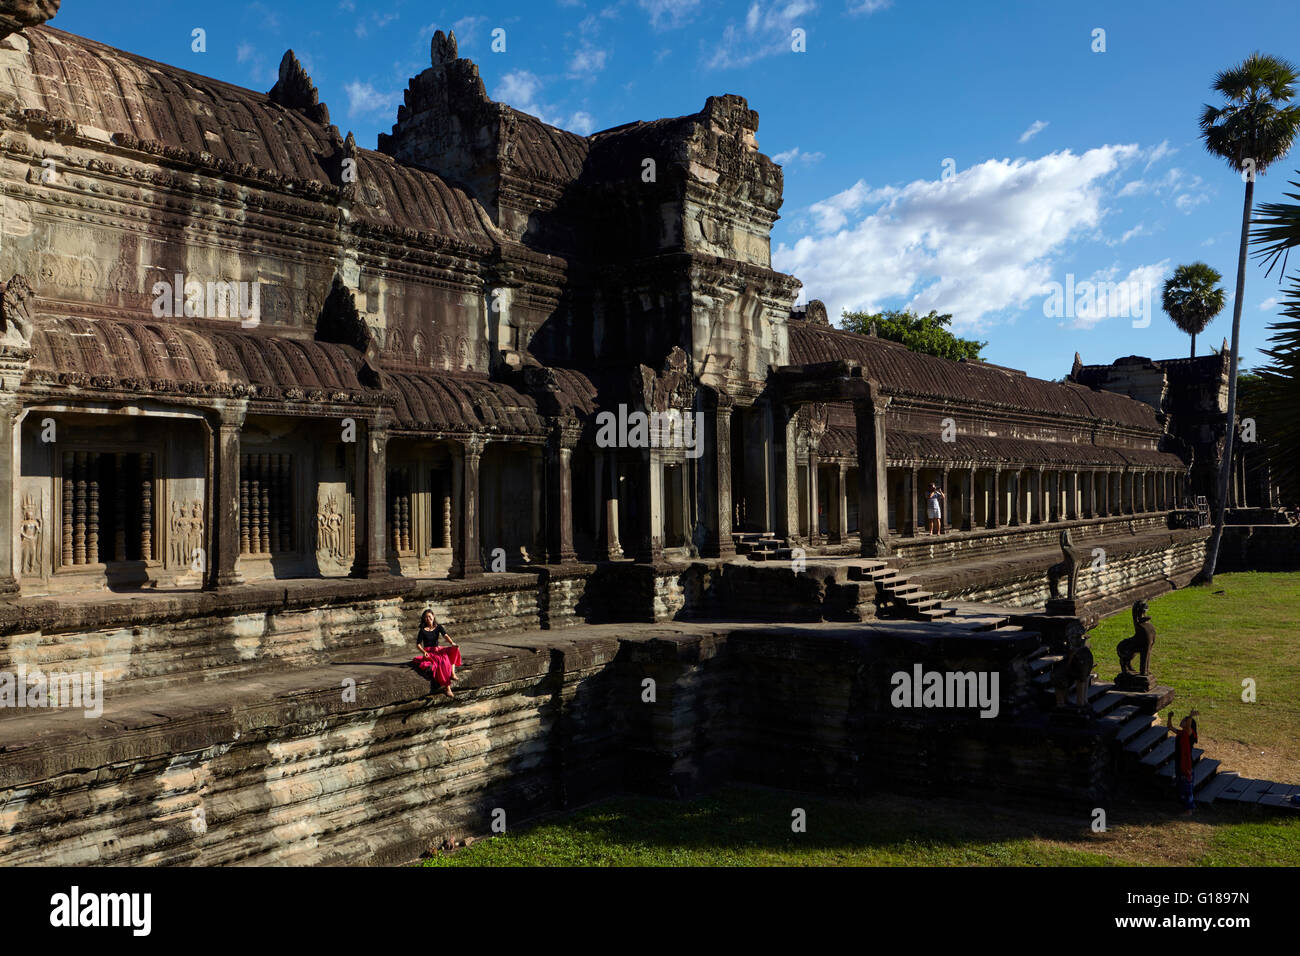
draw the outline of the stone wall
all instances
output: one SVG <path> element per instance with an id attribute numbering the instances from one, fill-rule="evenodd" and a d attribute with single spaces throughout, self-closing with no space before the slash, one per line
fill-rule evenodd
<path id="1" fill-rule="evenodd" d="M 1218 567 L 1219 571 L 1285 571 L 1300 570 L 1300 526 L 1286 525 L 1251 525 L 1247 526 L 1227 526 L 1222 540 Z"/>
<path id="2" fill-rule="evenodd" d="M 349 864 L 402 862 L 449 840 L 488 834 L 495 818 L 512 828 L 537 814 L 621 791 L 683 796 L 728 779 L 847 794 L 889 789 L 1021 795 L 1089 806 L 1112 786 L 1098 734 L 1054 728 L 1027 700 L 1027 661 L 1040 642 L 1033 632 L 935 636 L 931 625 L 894 621 L 869 628 L 673 625 L 626 636 L 618 626 L 588 629 L 578 641 L 559 634 L 533 645 L 487 639 L 471 644 L 465 681 L 454 700 L 424 697 L 427 685 L 407 668 L 370 660 L 266 676 L 255 687 L 232 681 L 207 694 L 193 689 L 119 704 L 110 721 L 92 723 L 73 713 L 16 714 L 0 720 L 0 860 L 6 864 Z M 972 712 L 897 710 L 890 705 L 891 673 L 916 663 L 928 668 L 992 668 L 1002 676 L 999 716 L 984 720 Z"/>

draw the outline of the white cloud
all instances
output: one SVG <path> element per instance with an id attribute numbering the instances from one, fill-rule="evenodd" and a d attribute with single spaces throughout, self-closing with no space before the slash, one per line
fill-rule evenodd
<path id="1" fill-rule="evenodd" d="M 1278 304 L 1279 300 L 1275 297 L 1270 297 L 1259 304 L 1259 309 L 1262 311 L 1268 311 L 1274 309 Z"/>
<path id="2" fill-rule="evenodd" d="M 844 309 L 877 308 L 889 300 L 910 297 L 908 305 L 925 313 L 932 308 L 955 314 L 955 325 L 977 326 L 984 317 L 1044 294 L 1053 275 L 1053 257 L 1066 243 L 1096 229 L 1102 219 L 1106 186 L 1115 173 L 1140 155 L 1135 144 L 1097 147 L 1078 156 L 1066 149 L 1034 160 L 990 160 L 960 172 L 948 180 L 919 180 L 902 187 L 871 188 L 865 181 L 810 207 L 816 229 L 789 246 L 782 243 L 773 255 L 774 267 L 803 279 L 808 296 L 825 300 L 832 316 Z"/>
<path id="3" fill-rule="evenodd" d="M 1207 193 L 1203 192 L 1197 193 L 1181 193 L 1175 199 L 1175 206 L 1181 211 L 1189 213 L 1197 206 L 1208 201 L 1209 197 Z"/>
<path id="4" fill-rule="evenodd" d="M 585 44 L 575 53 L 569 65 L 569 77 L 575 79 L 599 72 L 604 69 L 609 51 Z"/>
<path id="5" fill-rule="evenodd" d="M 1173 148 L 1169 146 L 1168 140 L 1164 140 L 1159 144 L 1146 152 L 1146 157 L 1147 161 L 1144 167 L 1144 172 L 1150 169 L 1152 165 L 1160 160 L 1177 152 L 1177 148 Z"/>
<path id="6" fill-rule="evenodd" d="M 252 44 L 245 41 L 238 44 L 236 53 L 237 63 L 243 63 L 253 59 L 256 55 L 256 51 Z"/>
<path id="7" fill-rule="evenodd" d="M 1072 290 L 1074 299 L 1068 321 L 1059 324 L 1078 329 L 1090 329 L 1105 320 L 1119 318 L 1130 320 L 1150 319 L 1157 308 L 1158 293 L 1170 263 L 1167 258 L 1158 263 L 1135 267 L 1122 280 L 1116 281 L 1119 270 L 1118 266 L 1096 271 L 1085 279 L 1076 278 L 1066 287 Z"/>
<path id="8" fill-rule="evenodd" d="M 688 21 L 699 5 L 700 0 L 638 0 L 638 6 L 649 15 L 652 27 L 656 29 L 666 29 L 678 27 Z"/>
<path id="9" fill-rule="evenodd" d="M 492 98 L 497 101 L 505 103 L 522 112 L 532 114 L 550 125 L 559 125 L 560 120 L 555 106 L 542 104 L 538 98 L 543 84 L 537 76 L 529 71 L 520 69 L 506 73 L 493 91 Z"/>
<path id="10" fill-rule="evenodd" d="M 792 31 L 796 28 L 807 28 L 807 19 L 817 9 L 814 0 L 772 0 L 766 4 L 761 0 L 756 0 L 749 7 L 743 24 L 729 23 L 713 54 L 704 65 L 708 68 L 725 68 L 745 66 L 759 59 L 779 53 L 791 51 Z"/>
<path id="11" fill-rule="evenodd" d="M 595 120 L 591 115 L 585 111 L 577 111 L 570 118 L 566 127 L 577 134 L 585 136 L 591 133 L 595 128 Z"/>
<path id="12" fill-rule="evenodd" d="M 892 5 L 892 0 L 850 0 L 847 11 L 850 15 L 871 14 L 887 8 Z"/>
<path id="13" fill-rule="evenodd" d="M 1036 120 L 1020 135 L 1018 142 L 1023 144 L 1027 142 L 1050 124 L 1046 121 Z"/>
<path id="14" fill-rule="evenodd" d="M 824 158 L 824 154 L 820 152 L 803 152 L 796 146 L 790 150 L 773 155 L 771 159 L 775 162 L 784 166 L 796 164 L 807 166 L 813 165 Z"/>
<path id="15" fill-rule="evenodd" d="M 348 117 L 360 117 L 383 113 L 396 114 L 395 103 L 400 99 L 400 92 L 380 92 L 371 83 L 354 80 L 344 86 L 348 101 Z"/>

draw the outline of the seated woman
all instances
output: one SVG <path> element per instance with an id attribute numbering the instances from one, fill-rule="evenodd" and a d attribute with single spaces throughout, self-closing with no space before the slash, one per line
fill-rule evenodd
<path id="1" fill-rule="evenodd" d="M 462 662 L 460 650 L 442 625 L 438 623 L 432 610 L 426 609 L 421 616 L 421 626 L 416 638 L 422 653 L 411 662 L 432 682 L 441 687 L 445 696 L 455 697 L 450 685 L 457 679 L 456 669 Z M 439 646 L 441 638 L 446 638 L 448 647 Z"/>

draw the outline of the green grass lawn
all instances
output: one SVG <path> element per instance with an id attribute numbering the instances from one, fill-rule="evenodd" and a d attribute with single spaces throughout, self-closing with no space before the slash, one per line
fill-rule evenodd
<path id="1" fill-rule="evenodd" d="M 1174 805 L 1112 810 L 1107 833 L 1092 833 L 1088 819 L 939 798 L 928 800 L 889 795 L 846 801 L 737 785 L 688 802 L 632 797 L 617 798 L 425 861 L 428 866 L 635 865 L 653 866 L 1022 865 L 1271 865 L 1300 866 L 1300 819 L 1277 817 L 1256 809 L 1218 803 L 1190 819 L 1174 816 Z M 1212 586 L 1179 590 L 1150 602 L 1158 637 L 1151 665 L 1160 682 L 1177 689 L 1176 714 L 1197 708 L 1202 741 L 1209 756 L 1224 757 L 1224 768 L 1300 784 L 1300 573 L 1219 574 Z M 1099 677 L 1109 681 L 1118 669 L 1114 645 L 1133 631 L 1127 612 L 1104 621 L 1091 635 Z M 791 814 L 796 806 L 807 811 L 807 832 L 792 833 Z M 1242 702 L 1242 679 L 1255 679 L 1256 703 Z"/>
<path id="2" fill-rule="evenodd" d="M 1150 613 L 1158 635 L 1150 666 L 1160 683 L 1175 688 L 1177 695 L 1173 708 L 1179 718 L 1193 708 L 1199 710 L 1198 726 L 1201 737 L 1216 741 L 1235 741 L 1270 758 L 1259 762 L 1258 775 L 1300 784 L 1300 573 L 1249 572 L 1217 575 L 1213 585 L 1184 588 L 1151 601 Z M 1131 615 L 1125 613 L 1109 618 L 1091 633 L 1091 642 L 1100 679 L 1111 680 L 1119 670 L 1114 645 L 1133 633 Z M 1255 680 L 1256 702 L 1242 702 L 1243 679 Z"/>
<path id="3" fill-rule="evenodd" d="M 629 797 L 610 799 L 579 811 L 422 861 L 427 866 L 956 866 L 1300 865 L 1300 819 L 1279 820 L 1237 806 L 1210 810 L 1191 820 L 1152 810 L 1116 811 L 1106 833 L 1092 833 L 1087 819 L 984 806 L 947 799 L 925 800 L 889 795 L 846 801 L 737 785 L 688 802 Z M 806 833 L 793 833 L 791 823 L 794 808 L 806 811 Z"/>

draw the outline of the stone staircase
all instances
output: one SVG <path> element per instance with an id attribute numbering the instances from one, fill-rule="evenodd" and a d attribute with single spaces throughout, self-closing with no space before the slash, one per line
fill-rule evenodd
<path id="1" fill-rule="evenodd" d="M 1172 701 L 1173 691 L 1166 687 L 1150 692 L 1132 692 L 1117 690 L 1112 683 L 1097 680 L 1095 673 L 1087 695 L 1093 718 L 1110 739 L 1124 776 L 1140 790 L 1172 796 L 1173 789 L 1175 738 L 1166 725 L 1160 711 Z M 1219 801 L 1257 804 L 1285 812 L 1300 813 L 1300 804 L 1292 800 L 1300 791 L 1300 786 L 1242 777 L 1236 772 L 1222 770 L 1220 761 L 1207 757 L 1201 748 L 1193 748 L 1193 788 L 1198 807 Z M 1055 696 L 1050 682 L 1052 666 L 1063 658 L 1044 647 L 1031 661 L 1032 681 L 1039 689 L 1041 705 L 1048 711 L 1054 708 Z"/>
<path id="2" fill-rule="evenodd" d="M 732 534 L 733 541 L 737 554 L 744 555 L 751 561 L 778 560 L 792 560 L 793 550 L 784 538 L 777 538 L 774 532 L 766 531 L 764 532 L 736 532 Z"/>
<path id="3" fill-rule="evenodd" d="M 875 583 L 876 590 L 876 605 L 878 609 L 889 609 L 894 616 L 919 620 L 934 620 L 954 616 L 954 608 L 943 606 L 941 601 L 930 592 L 911 582 L 908 576 L 891 567 L 885 559 L 860 558 L 854 561 L 849 568 L 849 580 Z"/>

